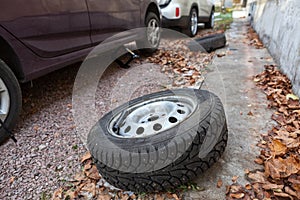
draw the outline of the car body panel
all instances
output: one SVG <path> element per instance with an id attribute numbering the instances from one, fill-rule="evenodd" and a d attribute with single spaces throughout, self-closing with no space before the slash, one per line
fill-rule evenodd
<path id="1" fill-rule="evenodd" d="M 100 5 L 98 0 L 87 0 L 90 15 L 91 27 L 91 35 L 92 43 L 96 44 L 100 42 L 117 33 L 125 31 L 130 29 L 139 27 L 141 26 L 140 11 L 140 0 L 125 0 L 103 1 Z"/>
<path id="2" fill-rule="evenodd" d="M 0 13 L 0 44 L 8 44 L 13 51 L 18 62 L 18 66 L 13 66 L 15 74 L 20 82 L 25 82 L 39 77 L 70 64 L 83 60 L 99 42 L 121 31 L 145 26 L 145 18 L 150 5 L 155 7 L 161 20 L 161 15 L 156 0 L 114 0 L 120 4 L 114 8 L 109 6 L 115 1 L 95 0 L 29 0 L 25 1 L 21 0 L 2 0 L 1 5 L 2 10 Z M 122 45 L 142 38 L 141 33 L 127 32 L 127 34 L 117 34 L 114 39 L 106 42 L 107 50 L 116 48 Z M 107 12 L 101 6 L 107 7 L 108 11 L 106 17 L 102 18 L 98 14 L 102 12 Z M 110 29 L 108 21 L 113 23 Z M 98 7 L 93 7 L 96 3 Z M 90 10 L 88 6 L 93 6 Z"/>
<path id="3" fill-rule="evenodd" d="M 6 29 L 22 42 L 26 46 L 39 56 L 48 58 L 58 56 L 85 48 L 91 46 L 90 33 L 90 26 L 87 8 L 85 1 L 79 0 L 32 0 L 25 0 L 27 1 L 17 0 L 13 1 L 9 0 L 4 0 L 0 3 L 6 6 L 1 11 L 2 26 Z M 23 9 L 17 9 L 19 12 L 12 12 L 16 7 L 20 7 Z"/>
<path id="4" fill-rule="evenodd" d="M 210 0 L 200 0 L 199 3 L 200 1 L 199 11 L 199 15 L 200 19 L 201 17 L 203 18 L 208 17 L 209 19 L 212 10 L 213 4 Z"/>

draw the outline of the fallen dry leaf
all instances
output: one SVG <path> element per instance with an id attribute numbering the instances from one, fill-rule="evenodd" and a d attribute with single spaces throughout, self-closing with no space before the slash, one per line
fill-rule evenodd
<path id="1" fill-rule="evenodd" d="M 91 152 L 87 152 L 84 156 L 83 155 L 80 162 L 82 163 L 92 158 L 91 154 L 89 153 Z"/>
<path id="2" fill-rule="evenodd" d="M 221 188 L 223 184 L 222 180 L 220 178 L 217 183 L 217 188 Z"/>
<path id="3" fill-rule="evenodd" d="M 227 54 L 225 53 L 219 53 L 215 55 L 217 55 L 217 57 L 223 57 Z"/>
<path id="4" fill-rule="evenodd" d="M 231 186 L 230 185 L 226 185 L 226 189 L 225 193 L 226 195 L 230 194 L 230 190 Z"/>
<path id="5" fill-rule="evenodd" d="M 129 197 L 132 199 L 136 199 L 137 198 L 135 194 L 133 194 Z"/>
<path id="6" fill-rule="evenodd" d="M 255 82 L 257 82 L 261 81 L 261 79 L 256 77 L 252 80 Z"/>
<path id="7" fill-rule="evenodd" d="M 280 165 L 280 162 L 276 161 L 278 160 L 269 160 L 271 161 L 266 161 L 265 164 L 265 173 L 266 177 L 267 177 L 271 176 L 273 179 L 278 180 L 281 178 L 280 171 L 285 171 L 285 166 Z M 277 163 L 275 164 L 274 165 L 274 161 Z M 276 165 L 276 168 L 275 166 Z"/>
<path id="8" fill-rule="evenodd" d="M 130 197 L 126 194 L 127 195 L 123 195 L 121 198 L 121 200 L 128 200 L 129 198 Z"/>
<path id="9" fill-rule="evenodd" d="M 238 185 L 231 185 L 230 188 L 230 193 L 236 193 L 242 190 L 242 186 Z"/>
<path id="10" fill-rule="evenodd" d="M 260 165 L 264 164 L 264 160 L 260 159 L 262 158 L 257 158 L 253 161 L 256 163 Z"/>
<path id="11" fill-rule="evenodd" d="M 288 179 L 289 182 L 291 183 L 300 185 L 300 176 L 295 175 L 291 175 Z"/>
<path id="12" fill-rule="evenodd" d="M 99 180 L 101 178 L 97 169 L 95 165 L 93 165 L 91 169 L 90 169 L 85 172 L 87 177 L 95 180 Z"/>
<path id="13" fill-rule="evenodd" d="M 52 200 L 62 199 L 63 197 L 63 192 L 64 192 L 62 188 L 60 188 L 55 191 L 54 192 L 52 196 Z"/>
<path id="14" fill-rule="evenodd" d="M 251 172 L 247 175 L 249 179 L 251 179 L 254 183 L 258 182 L 256 183 L 265 183 L 266 179 L 264 173 L 259 171 L 255 171 L 257 172 Z"/>
<path id="15" fill-rule="evenodd" d="M 284 190 L 286 193 L 299 199 L 300 197 L 297 193 L 288 186 L 287 185 L 284 189 Z"/>
<path id="16" fill-rule="evenodd" d="M 279 185 L 271 183 L 266 183 L 262 185 L 262 188 L 266 190 L 271 190 L 278 189 L 282 190 L 284 186 L 285 185 Z"/>
<path id="17" fill-rule="evenodd" d="M 240 199 L 244 197 L 246 195 L 243 193 L 232 193 L 231 192 L 230 197 L 236 199 Z"/>
<path id="18" fill-rule="evenodd" d="M 88 183 L 84 185 L 85 186 L 81 188 L 81 191 L 85 191 L 90 193 L 90 195 L 91 193 L 94 198 L 96 194 L 96 184 L 94 183 Z"/>
<path id="19" fill-rule="evenodd" d="M 299 172 L 300 168 L 300 163 L 298 158 L 297 160 L 297 156 L 293 155 L 291 156 L 290 156 L 282 161 L 286 166 L 286 168 L 285 175 L 283 176 L 287 177 L 291 176 L 293 174 L 297 174 Z"/>
<path id="20" fill-rule="evenodd" d="M 157 194 L 154 199 L 159 200 L 164 200 L 164 197 L 162 195 L 158 194 Z"/>
<path id="21" fill-rule="evenodd" d="M 283 197 L 292 199 L 293 200 L 293 198 L 288 194 L 282 192 L 278 193 L 279 192 L 274 192 L 274 195 L 279 197 Z"/>
<path id="22" fill-rule="evenodd" d="M 92 168 L 92 162 L 91 161 L 87 162 L 84 166 L 84 171 L 86 171 Z"/>
<path id="23" fill-rule="evenodd" d="M 83 174 L 85 173 L 79 172 L 81 173 L 77 173 L 74 178 L 74 180 L 80 182 L 85 180 L 88 178 Z"/>
<path id="24" fill-rule="evenodd" d="M 278 155 L 283 155 L 287 152 L 287 148 L 285 144 L 283 144 L 280 140 L 274 139 L 276 140 L 273 140 L 271 145 L 270 146 L 271 151 L 277 156 Z"/>
<path id="25" fill-rule="evenodd" d="M 233 176 L 232 178 L 232 182 L 235 183 L 239 177 L 240 176 Z"/>
<path id="26" fill-rule="evenodd" d="M 248 169 L 246 169 L 244 170 L 245 174 L 249 174 L 250 172 L 250 170 Z"/>
<path id="27" fill-rule="evenodd" d="M 252 188 L 251 184 L 246 184 L 245 187 L 247 190 L 251 190 Z"/>
<path id="28" fill-rule="evenodd" d="M 70 190 L 66 192 L 65 195 L 65 199 L 73 200 L 77 198 L 78 196 L 78 192 L 76 191 L 72 191 Z"/>
<path id="29" fill-rule="evenodd" d="M 176 195 L 178 194 L 173 194 L 172 196 L 175 200 L 179 200 L 178 196 Z"/>

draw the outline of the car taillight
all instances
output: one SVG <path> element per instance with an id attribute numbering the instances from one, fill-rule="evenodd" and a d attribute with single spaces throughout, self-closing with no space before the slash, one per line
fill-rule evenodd
<path id="1" fill-rule="evenodd" d="M 178 7 L 176 7 L 175 14 L 176 17 L 179 17 L 180 15 L 180 8 Z"/>

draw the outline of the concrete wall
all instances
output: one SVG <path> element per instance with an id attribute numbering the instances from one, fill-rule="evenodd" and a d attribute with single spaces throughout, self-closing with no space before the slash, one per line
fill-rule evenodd
<path id="1" fill-rule="evenodd" d="M 295 93 L 300 97 L 300 0 L 249 0 L 248 5 L 249 10 L 253 12 L 253 26 L 268 49 L 271 54 L 279 65 L 284 73 L 288 75 L 293 84 L 293 88 Z"/>

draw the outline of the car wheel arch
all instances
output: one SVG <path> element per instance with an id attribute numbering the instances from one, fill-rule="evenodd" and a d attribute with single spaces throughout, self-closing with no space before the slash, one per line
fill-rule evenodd
<path id="1" fill-rule="evenodd" d="M 195 8 L 197 12 L 198 16 L 199 14 L 199 5 L 197 3 L 193 3 L 191 6 L 189 13 L 193 10 L 191 9 L 194 9 Z"/>
<path id="2" fill-rule="evenodd" d="M 156 4 L 152 2 L 152 4 L 151 2 L 147 9 L 144 17 L 144 24 L 146 24 L 146 19 L 149 12 L 152 12 L 156 14 L 159 19 L 160 17 L 160 13 L 159 9 Z"/>
<path id="3" fill-rule="evenodd" d="M 9 67 L 13 72 L 17 78 L 17 79 L 21 80 L 24 79 L 24 75 L 19 57 L 12 47 L 5 39 L 5 38 L 0 35 L 0 59 L 4 61 Z"/>
<path id="4" fill-rule="evenodd" d="M 211 11 L 211 13 L 215 11 L 215 5 L 213 5 Z"/>

